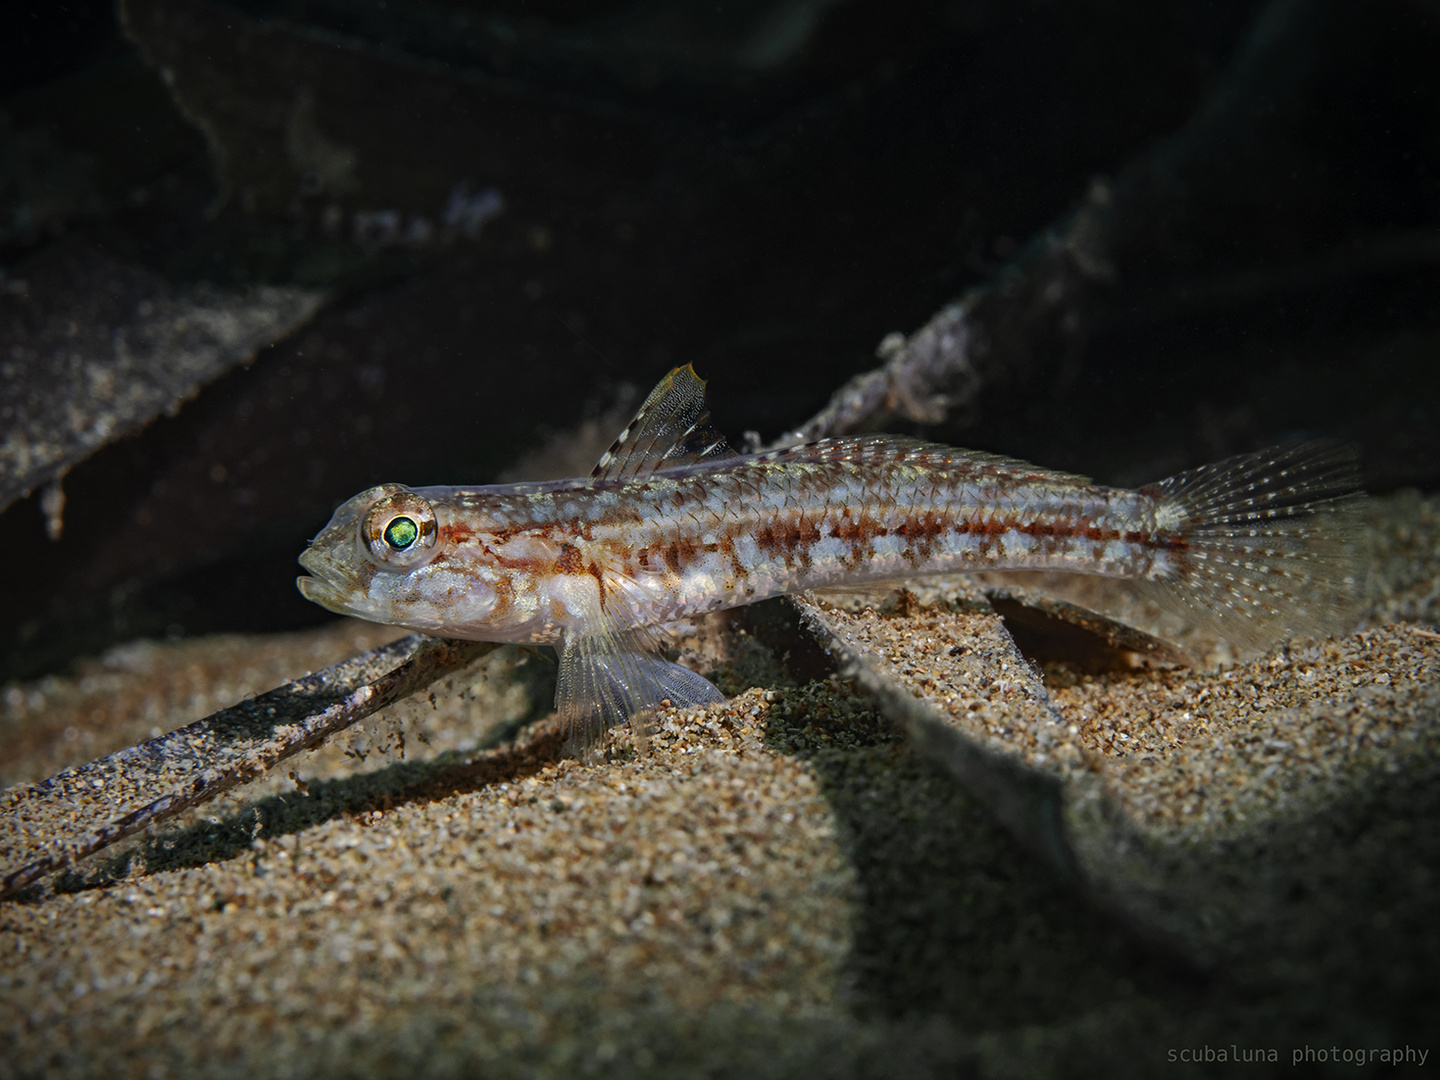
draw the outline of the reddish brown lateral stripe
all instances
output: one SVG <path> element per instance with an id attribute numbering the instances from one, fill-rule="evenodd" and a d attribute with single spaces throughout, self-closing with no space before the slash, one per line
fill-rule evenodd
<path id="1" fill-rule="evenodd" d="M 1122 537 L 1118 529 L 1104 529 L 1089 523 L 1053 519 L 1016 524 L 1010 528 L 1014 531 L 1037 537 L 1042 536 L 1059 540 L 1082 538 L 1094 541 L 1106 541 Z"/>
<path id="2" fill-rule="evenodd" d="M 561 546 L 561 552 L 554 565 L 555 572 L 565 574 L 573 574 L 582 573 L 584 566 L 580 550 L 569 543 Z"/>
<path id="3" fill-rule="evenodd" d="M 737 580 L 746 580 L 749 573 L 739 558 L 734 545 L 734 532 L 722 534 L 719 543 L 719 550 L 728 562 Z M 753 592 L 753 585 L 747 584 L 746 588 Z"/>
<path id="4" fill-rule="evenodd" d="M 948 526 L 942 515 L 928 509 L 920 515 L 903 521 L 894 529 L 894 533 L 912 541 L 930 541 L 948 530 Z"/>
<path id="5" fill-rule="evenodd" d="M 757 547 L 767 555 L 782 558 L 788 567 L 798 567 L 802 573 L 808 571 L 812 563 L 809 546 L 819 541 L 822 535 L 818 526 L 799 511 L 792 520 L 782 519 L 761 525 L 755 530 L 754 537 Z"/>
<path id="6" fill-rule="evenodd" d="M 682 536 L 663 548 L 662 553 L 667 567 L 671 573 L 680 573 L 683 567 L 687 566 L 693 562 L 700 547 L 693 541 Z"/>
<path id="7" fill-rule="evenodd" d="M 914 566 L 919 566 L 931 556 L 937 538 L 952 530 L 950 519 L 951 515 L 938 513 L 932 510 L 927 510 L 918 516 L 903 521 L 892 531 L 906 540 L 906 546 L 901 555 Z"/>
<path id="8" fill-rule="evenodd" d="M 852 518 L 849 507 L 842 507 L 840 520 L 832 525 L 832 535 L 850 545 L 849 566 L 856 567 L 862 565 L 864 561 L 874 555 L 874 539 L 878 536 L 885 535 L 887 530 L 883 529 L 868 513 L 862 511 Z"/>
<path id="9" fill-rule="evenodd" d="M 768 555 L 791 556 L 805 545 L 820 540 L 820 530 L 801 514 L 793 521 L 785 520 L 764 524 L 757 528 L 754 535 L 757 546 Z"/>

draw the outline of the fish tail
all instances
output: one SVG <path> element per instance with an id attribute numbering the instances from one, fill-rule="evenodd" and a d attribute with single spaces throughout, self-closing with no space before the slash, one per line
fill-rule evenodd
<path id="1" fill-rule="evenodd" d="M 1360 539 L 1362 495 L 1356 448 L 1338 441 L 1314 441 L 1242 455 L 1179 474 L 1143 490 L 1156 498 L 1155 519 L 1162 545 L 1151 569 L 1152 594 L 1165 606 L 1199 615 L 1221 635 L 1240 649 L 1264 651 L 1288 637 L 1321 635 L 1348 628 L 1357 615 L 1361 597 Z"/>

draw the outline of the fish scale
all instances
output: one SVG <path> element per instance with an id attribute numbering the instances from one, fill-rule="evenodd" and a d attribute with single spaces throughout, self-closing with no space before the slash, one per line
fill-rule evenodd
<path id="1" fill-rule="evenodd" d="M 572 481 L 557 490 L 427 488 L 416 492 L 433 505 L 451 505 L 470 519 L 459 558 L 484 559 L 483 547 L 505 562 L 507 544 L 518 537 L 527 548 L 537 538 L 556 548 L 550 565 L 527 567 L 541 592 L 546 577 L 588 574 L 596 578 L 602 604 L 616 592 L 605 576 L 619 573 L 643 588 L 616 594 L 631 605 L 624 617 L 642 624 L 665 623 L 784 593 L 934 573 L 1003 569 L 1061 569 L 1135 578 L 1147 572 L 1155 552 L 1172 548 L 1180 537 L 1154 531 L 1155 498 L 1038 475 L 1032 468 L 1011 474 L 985 457 L 925 446 L 924 465 L 914 464 L 915 448 L 891 447 L 877 455 L 875 441 L 835 440 L 735 465 L 679 466 L 638 484 Z M 557 613 L 531 641 L 548 641 L 561 629 L 565 613 Z"/>
<path id="2" fill-rule="evenodd" d="M 893 436 L 859 436 L 753 455 L 737 455 L 711 427 L 701 382 L 688 365 L 666 376 L 589 477 L 530 484 L 418 488 L 381 484 L 344 503 L 299 561 L 311 575 L 297 580 L 303 595 L 334 611 L 451 637 L 557 645 L 561 657 L 557 705 L 584 746 L 609 724 L 642 716 L 662 702 L 693 704 L 721 699 L 708 680 L 663 658 L 656 630 L 668 623 L 786 593 L 965 571 L 1045 568 L 1140 581 L 1163 603 L 1189 611 L 1241 646 L 1263 649 L 1291 634 L 1320 632 L 1341 625 L 1356 601 L 1357 464 L 1353 449 L 1335 442 L 1312 442 L 1233 458 L 1135 490 L 1110 487 L 1006 458 Z"/>

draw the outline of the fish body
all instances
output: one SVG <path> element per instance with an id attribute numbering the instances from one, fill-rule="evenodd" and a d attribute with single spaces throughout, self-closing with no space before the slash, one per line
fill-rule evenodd
<path id="1" fill-rule="evenodd" d="M 634 717 L 663 700 L 679 704 L 720 700 L 719 692 L 701 676 L 662 659 L 654 631 L 668 623 L 786 593 L 952 572 L 1010 569 L 1065 570 L 1150 582 L 1162 599 L 1194 607 L 1239 644 L 1263 647 L 1288 634 L 1331 628 L 1347 609 L 1354 591 L 1353 496 L 1358 489 L 1354 452 L 1337 443 L 1311 443 L 1236 458 L 1136 490 L 1107 487 L 1017 461 L 894 436 L 860 436 L 753 455 L 738 455 L 710 428 L 701 382 L 688 365 L 667 375 L 590 477 L 530 484 L 412 489 L 391 483 L 365 491 L 342 505 L 299 561 L 313 576 L 297 579 L 302 593 L 330 610 L 445 636 L 558 645 L 562 662 L 556 703 L 584 742 L 608 724 Z"/>

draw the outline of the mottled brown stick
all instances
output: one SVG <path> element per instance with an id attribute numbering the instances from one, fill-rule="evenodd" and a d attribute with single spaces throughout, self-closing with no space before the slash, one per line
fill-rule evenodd
<path id="1" fill-rule="evenodd" d="M 318 744 L 361 719 L 451 673 L 497 647 L 494 643 L 453 641 L 416 634 L 299 679 L 175 731 L 5 794 L 0 809 L 0 897 L 6 896 L 52 872 L 261 775 L 282 760 Z M 68 816 L 56 811 L 61 804 L 71 807 Z"/>

